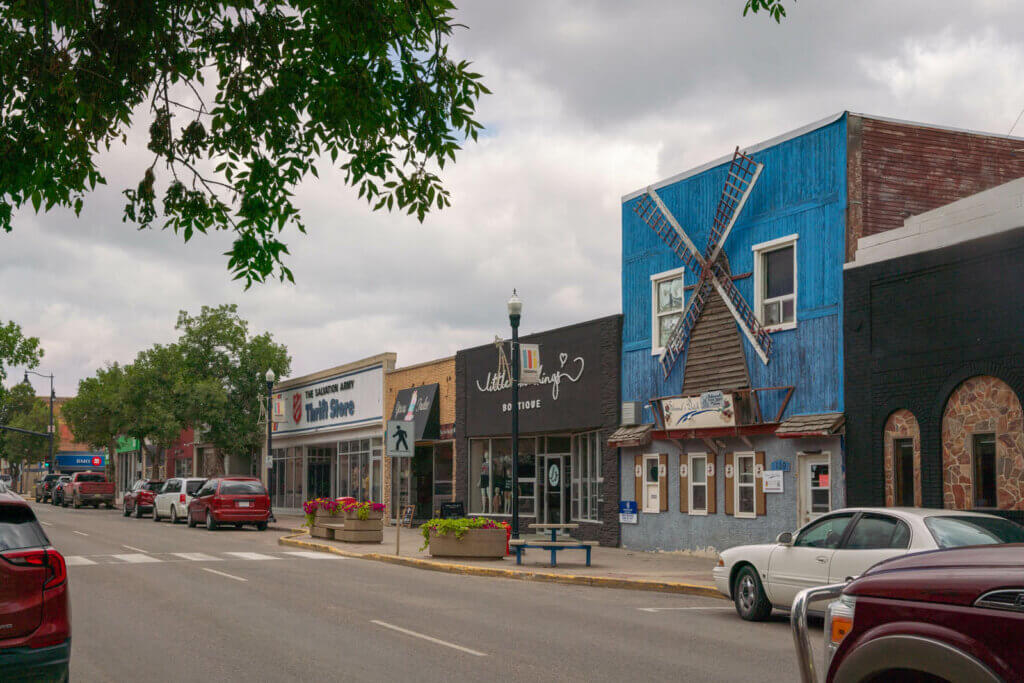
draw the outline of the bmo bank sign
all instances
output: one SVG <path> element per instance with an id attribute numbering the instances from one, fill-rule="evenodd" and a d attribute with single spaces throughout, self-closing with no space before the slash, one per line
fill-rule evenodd
<path id="1" fill-rule="evenodd" d="M 274 394 L 274 434 L 302 433 L 355 425 L 382 420 L 383 390 L 383 366 L 374 367 L 354 371 L 315 382 L 281 390 Z"/>

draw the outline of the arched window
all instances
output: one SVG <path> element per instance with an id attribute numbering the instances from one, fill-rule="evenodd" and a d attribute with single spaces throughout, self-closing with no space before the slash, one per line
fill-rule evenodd
<path id="1" fill-rule="evenodd" d="M 961 383 L 952 393 L 946 403 L 942 423 L 944 507 L 954 509 L 1024 509 L 1024 416 L 1019 399 L 1013 389 L 1000 379 L 989 376 L 975 376 Z"/>
<path id="2" fill-rule="evenodd" d="M 901 409 L 892 413 L 887 420 L 884 431 L 885 502 L 887 506 L 921 506 L 921 467 L 920 430 L 916 418 L 909 410 Z"/>

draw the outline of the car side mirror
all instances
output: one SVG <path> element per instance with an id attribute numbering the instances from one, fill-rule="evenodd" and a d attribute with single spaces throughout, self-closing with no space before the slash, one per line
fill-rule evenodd
<path id="1" fill-rule="evenodd" d="M 791 546 L 793 543 L 793 534 L 790 532 L 782 532 L 777 536 L 776 541 L 779 544 L 785 546 Z"/>

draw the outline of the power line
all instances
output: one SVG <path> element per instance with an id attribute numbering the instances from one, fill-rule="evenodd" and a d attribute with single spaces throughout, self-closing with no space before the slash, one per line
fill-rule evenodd
<path id="1" fill-rule="evenodd" d="M 1010 130 L 1007 134 L 1008 136 L 1012 134 L 1013 130 L 1014 130 L 1024 114 L 1024 107 L 1021 111 Z"/>

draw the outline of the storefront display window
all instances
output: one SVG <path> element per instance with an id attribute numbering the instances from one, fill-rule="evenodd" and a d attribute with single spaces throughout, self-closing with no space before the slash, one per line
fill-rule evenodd
<path id="1" fill-rule="evenodd" d="M 366 500 L 381 501 L 382 473 L 381 474 L 382 440 L 379 436 L 374 438 L 345 441 L 339 443 L 335 468 L 337 479 L 337 497 L 352 497 L 361 501 Z"/>
<path id="2" fill-rule="evenodd" d="M 535 512 L 536 466 L 536 438 L 527 438 L 519 440 L 519 471 L 518 475 L 519 493 L 519 511 L 521 515 L 533 516 Z"/>
<path id="3" fill-rule="evenodd" d="M 300 508 L 303 501 L 302 457 L 300 448 L 293 447 L 284 449 L 273 449 L 273 464 L 268 473 L 268 480 L 272 507 L 276 509 Z"/>
<path id="4" fill-rule="evenodd" d="M 446 502 L 452 500 L 454 481 L 454 457 L 452 443 L 439 443 L 434 446 L 434 466 L 433 483 L 434 507 L 439 508 L 441 502 Z"/>
<path id="5" fill-rule="evenodd" d="M 600 506 L 603 501 L 601 491 L 603 480 L 601 469 L 601 456 L 599 431 L 573 436 L 571 472 L 573 476 L 572 485 L 572 519 L 584 521 L 600 521 Z"/>

